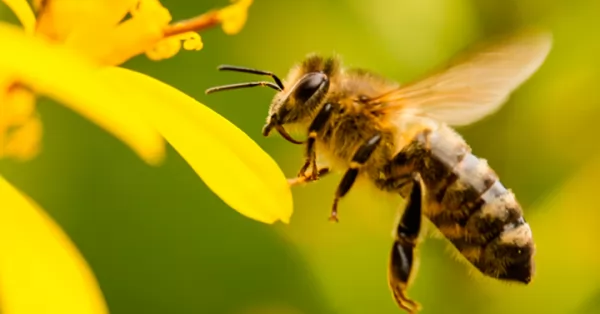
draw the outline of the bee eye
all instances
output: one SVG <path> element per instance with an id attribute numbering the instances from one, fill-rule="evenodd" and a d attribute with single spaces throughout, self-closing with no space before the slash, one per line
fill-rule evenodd
<path id="1" fill-rule="evenodd" d="M 313 73 L 310 73 L 306 75 L 300 80 L 296 86 L 294 93 L 294 98 L 298 101 L 302 102 L 306 102 L 320 89 L 323 84 L 328 84 L 328 79 L 326 75 L 322 73 L 317 72 Z"/>

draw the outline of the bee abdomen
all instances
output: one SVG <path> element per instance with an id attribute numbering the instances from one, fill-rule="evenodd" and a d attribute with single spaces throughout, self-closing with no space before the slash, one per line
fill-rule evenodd
<path id="1" fill-rule="evenodd" d="M 425 212 L 428 217 L 465 257 L 484 274 L 497 278 L 529 282 L 532 275 L 534 246 L 530 228 L 523 217 L 523 212 L 513 193 L 504 187 L 496 174 L 489 166 L 486 160 L 473 155 L 470 149 L 461 137 L 450 128 L 443 126 L 427 134 L 418 141 L 427 153 L 419 153 L 421 161 L 417 163 L 417 170 L 421 172 L 429 191 L 429 207 Z"/>
<path id="2" fill-rule="evenodd" d="M 443 126 L 438 129 L 429 133 L 426 138 L 420 140 L 428 151 L 419 170 L 425 173 L 439 173 L 438 177 L 425 183 L 430 187 L 430 198 L 440 205 L 438 212 L 429 212 L 432 217 L 441 216 L 449 216 L 458 219 L 464 220 L 486 201 L 491 200 L 486 194 L 494 185 L 498 185 L 496 190 L 500 193 L 503 188 L 498 181 L 498 176 L 489 166 L 486 160 L 473 155 L 470 148 L 460 136 L 450 128 Z"/>

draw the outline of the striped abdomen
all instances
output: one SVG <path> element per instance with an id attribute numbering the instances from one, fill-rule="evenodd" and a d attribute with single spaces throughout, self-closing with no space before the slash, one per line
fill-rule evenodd
<path id="1" fill-rule="evenodd" d="M 471 153 L 470 149 L 461 136 L 443 124 L 439 129 L 418 135 L 413 143 L 404 149 L 399 157 L 405 165 L 410 164 L 412 169 L 420 173 L 427 188 L 428 205 L 423 212 L 466 258 L 483 273 L 491 277 L 528 283 L 531 279 L 534 269 L 533 255 L 534 245 L 529 225 L 524 220 L 522 210 L 513 193 L 502 185 L 494 172 L 488 165 L 486 160 L 477 157 Z"/>

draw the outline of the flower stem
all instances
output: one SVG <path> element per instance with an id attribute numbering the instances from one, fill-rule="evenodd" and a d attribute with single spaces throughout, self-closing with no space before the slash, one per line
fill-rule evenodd
<path id="1" fill-rule="evenodd" d="M 178 22 L 167 26 L 164 32 L 165 37 L 168 37 L 192 31 L 195 32 L 201 31 L 215 26 L 221 22 L 218 15 L 218 11 L 211 11 L 196 17 Z"/>

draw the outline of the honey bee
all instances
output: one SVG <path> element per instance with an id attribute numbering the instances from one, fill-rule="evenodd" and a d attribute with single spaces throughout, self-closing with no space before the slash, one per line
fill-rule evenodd
<path id="1" fill-rule="evenodd" d="M 305 145 L 305 161 L 292 185 L 316 181 L 332 171 L 340 171 L 344 173 L 335 193 L 330 220 L 338 221 L 338 203 L 350 190 L 357 178 L 364 178 L 380 190 L 402 196 L 407 201 L 401 208 L 388 263 L 388 279 L 390 290 L 399 307 L 411 313 L 419 312 L 421 305 L 407 296 L 407 290 L 414 277 L 423 214 L 449 240 L 459 253 L 484 275 L 501 280 L 529 284 L 535 272 L 535 246 L 530 226 L 524 218 L 522 209 L 511 190 L 504 187 L 485 159 L 475 156 L 466 142 L 452 127 L 468 125 L 496 112 L 512 93 L 538 69 L 547 57 L 552 45 L 552 35 L 544 31 L 528 29 L 482 42 L 463 52 L 442 68 L 405 86 L 366 70 L 343 67 L 339 58 L 311 54 L 292 69 L 284 82 L 270 72 L 235 66 L 222 66 L 218 69 L 272 76 L 274 83 L 263 81 L 220 86 L 208 89 L 206 93 L 252 86 L 267 86 L 276 90 L 262 134 L 266 136 L 274 129 L 292 143 Z M 285 129 L 292 127 L 301 128 L 308 135 L 305 141 L 294 140 Z"/>

